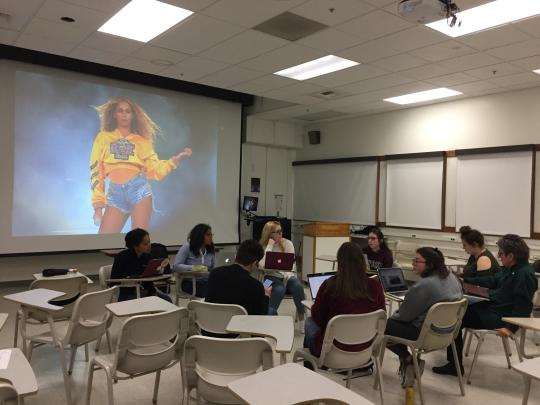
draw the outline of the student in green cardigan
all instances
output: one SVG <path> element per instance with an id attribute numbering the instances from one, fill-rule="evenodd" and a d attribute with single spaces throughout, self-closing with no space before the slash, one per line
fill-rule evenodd
<path id="1" fill-rule="evenodd" d="M 492 276 L 500 270 L 499 264 L 494 256 L 485 246 L 484 236 L 479 231 L 468 226 L 462 226 L 459 230 L 463 248 L 470 256 L 463 271 L 464 277 L 485 276 Z"/>
<path id="2" fill-rule="evenodd" d="M 485 276 L 465 277 L 465 282 L 489 288 L 489 301 L 484 301 L 468 307 L 462 322 L 461 328 L 494 329 L 502 336 L 511 336 L 518 328 L 514 325 L 508 324 L 502 321 L 502 317 L 530 317 L 533 305 L 532 300 L 538 285 L 533 268 L 529 264 L 529 249 L 524 240 L 517 235 L 507 234 L 500 238 L 497 244 L 499 249 L 498 253 L 503 269 L 492 276 Z M 457 368 L 454 363 L 451 351 L 448 347 L 447 354 L 448 364 L 438 367 L 433 367 L 433 371 L 438 374 L 457 375 Z M 463 344 L 462 333 L 459 333 L 455 341 L 462 374 L 463 372 L 462 358 Z"/>

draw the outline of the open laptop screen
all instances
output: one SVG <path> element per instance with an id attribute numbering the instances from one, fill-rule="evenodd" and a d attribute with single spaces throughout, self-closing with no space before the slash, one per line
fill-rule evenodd
<path id="1" fill-rule="evenodd" d="M 309 286 L 311 294 L 313 301 L 316 297 L 320 287 L 324 281 L 336 274 L 336 272 L 327 272 L 323 273 L 307 274 Z"/>
<path id="2" fill-rule="evenodd" d="M 380 281 L 383 288 L 386 293 L 389 293 L 401 291 L 406 291 L 408 288 L 401 268 L 379 268 L 378 271 Z"/>

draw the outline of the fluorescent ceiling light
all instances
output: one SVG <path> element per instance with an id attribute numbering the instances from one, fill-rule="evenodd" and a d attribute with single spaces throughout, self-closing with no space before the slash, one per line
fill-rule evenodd
<path id="1" fill-rule="evenodd" d="M 496 0 L 458 13 L 458 24 L 461 20 L 461 25 L 456 24 L 453 28 L 449 26 L 446 19 L 444 19 L 425 25 L 431 28 L 451 37 L 456 37 L 491 28 L 540 14 L 540 1 L 536 0 Z"/>
<path id="2" fill-rule="evenodd" d="M 395 97 L 384 99 L 384 101 L 390 102 L 402 105 L 416 103 L 431 100 L 443 98 L 450 97 L 462 94 L 461 92 L 456 91 L 446 88 L 438 88 L 435 89 L 413 93 Z"/>
<path id="3" fill-rule="evenodd" d="M 539 74 L 540 74 L 540 69 L 536 69 L 538 70 L 533 70 L 534 73 Z"/>
<path id="4" fill-rule="evenodd" d="M 143 42 L 149 41 L 191 15 L 194 12 L 155 0 L 132 0 L 102 26 L 98 30 L 98 31 Z"/>
<path id="5" fill-rule="evenodd" d="M 324 57 L 317 59 L 295 66 L 273 73 L 275 74 L 297 80 L 304 80 L 326 74 L 358 65 L 359 63 L 333 55 L 329 55 Z"/>

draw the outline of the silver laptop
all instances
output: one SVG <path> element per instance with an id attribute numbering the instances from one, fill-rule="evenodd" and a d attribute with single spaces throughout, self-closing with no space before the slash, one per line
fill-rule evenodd
<path id="1" fill-rule="evenodd" d="M 377 271 L 381 284 L 386 295 L 388 295 L 397 300 L 403 301 L 404 297 L 408 290 L 408 287 L 404 277 L 403 272 L 401 268 L 379 268 Z"/>
<path id="2" fill-rule="evenodd" d="M 333 276 L 337 273 L 335 272 L 325 272 L 323 273 L 319 273 L 309 274 L 307 275 L 308 279 L 308 283 L 311 295 L 313 300 L 315 300 L 320 287 L 322 285 L 324 281 Z"/>
<path id="3" fill-rule="evenodd" d="M 231 265 L 235 263 L 236 253 L 233 251 L 227 251 L 221 250 L 217 252 L 215 266 L 218 267 Z"/>

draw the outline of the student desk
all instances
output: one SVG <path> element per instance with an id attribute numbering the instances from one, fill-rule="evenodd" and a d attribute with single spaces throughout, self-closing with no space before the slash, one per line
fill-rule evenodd
<path id="1" fill-rule="evenodd" d="M 136 294 L 137 298 L 141 298 L 140 289 L 142 283 L 147 282 L 162 281 L 170 278 L 172 274 L 163 274 L 158 276 L 139 278 L 134 278 L 110 279 L 107 280 L 108 283 L 118 283 L 120 287 L 136 287 Z"/>
<path id="2" fill-rule="evenodd" d="M 209 274 L 208 268 L 204 271 L 200 270 L 192 271 L 177 271 L 173 270 L 172 275 L 174 276 L 176 285 L 176 293 L 175 304 L 178 305 L 180 298 L 186 298 L 190 300 L 192 299 L 196 299 L 196 282 L 198 274 L 199 275 Z M 192 294 L 186 293 L 181 289 L 181 285 L 184 279 L 192 279 Z M 179 292 L 184 292 L 185 296 L 180 297 Z"/>
<path id="3" fill-rule="evenodd" d="M 178 308 L 177 306 L 156 296 L 147 297 L 106 304 L 105 307 L 114 315 L 118 317 L 123 317 L 170 311 Z"/>
<path id="4" fill-rule="evenodd" d="M 22 404 L 25 396 L 36 393 L 38 389 L 36 378 L 34 373 L 28 361 L 19 348 L 12 348 L 0 350 L 0 379 L 8 380 L 13 386 L 17 392 L 20 398 L 18 403 Z"/>
<path id="5" fill-rule="evenodd" d="M 292 317 L 288 316 L 251 315 L 250 315 L 236 315 L 231 318 L 225 330 L 230 333 L 235 333 L 270 337 L 276 340 L 276 352 L 280 353 L 280 360 L 283 365 L 286 361 L 286 353 L 291 353 L 294 339 L 294 325 Z"/>
<path id="6" fill-rule="evenodd" d="M 330 379 L 294 363 L 288 363 L 235 381 L 228 384 L 229 390 L 245 404 L 254 405 L 278 405 L 311 404 L 319 401 L 331 399 L 333 404 L 360 405 L 373 405 L 373 403 Z"/>
<path id="7" fill-rule="evenodd" d="M 522 357 L 528 359 L 540 356 L 540 353 L 533 355 L 527 355 L 525 352 L 525 347 L 526 331 L 529 329 L 538 332 L 540 331 L 540 318 L 503 317 L 502 321 L 518 326 L 521 330 L 520 335 L 519 349 Z"/>
<path id="8" fill-rule="evenodd" d="M 43 273 L 34 273 L 33 276 L 35 280 L 48 280 L 63 279 L 80 277 L 84 277 L 87 281 L 88 284 L 93 284 L 93 282 L 90 278 L 83 274 L 78 272 L 70 272 L 66 273 L 68 274 L 55 276 L 45 277 L 41 274 Z"/>

